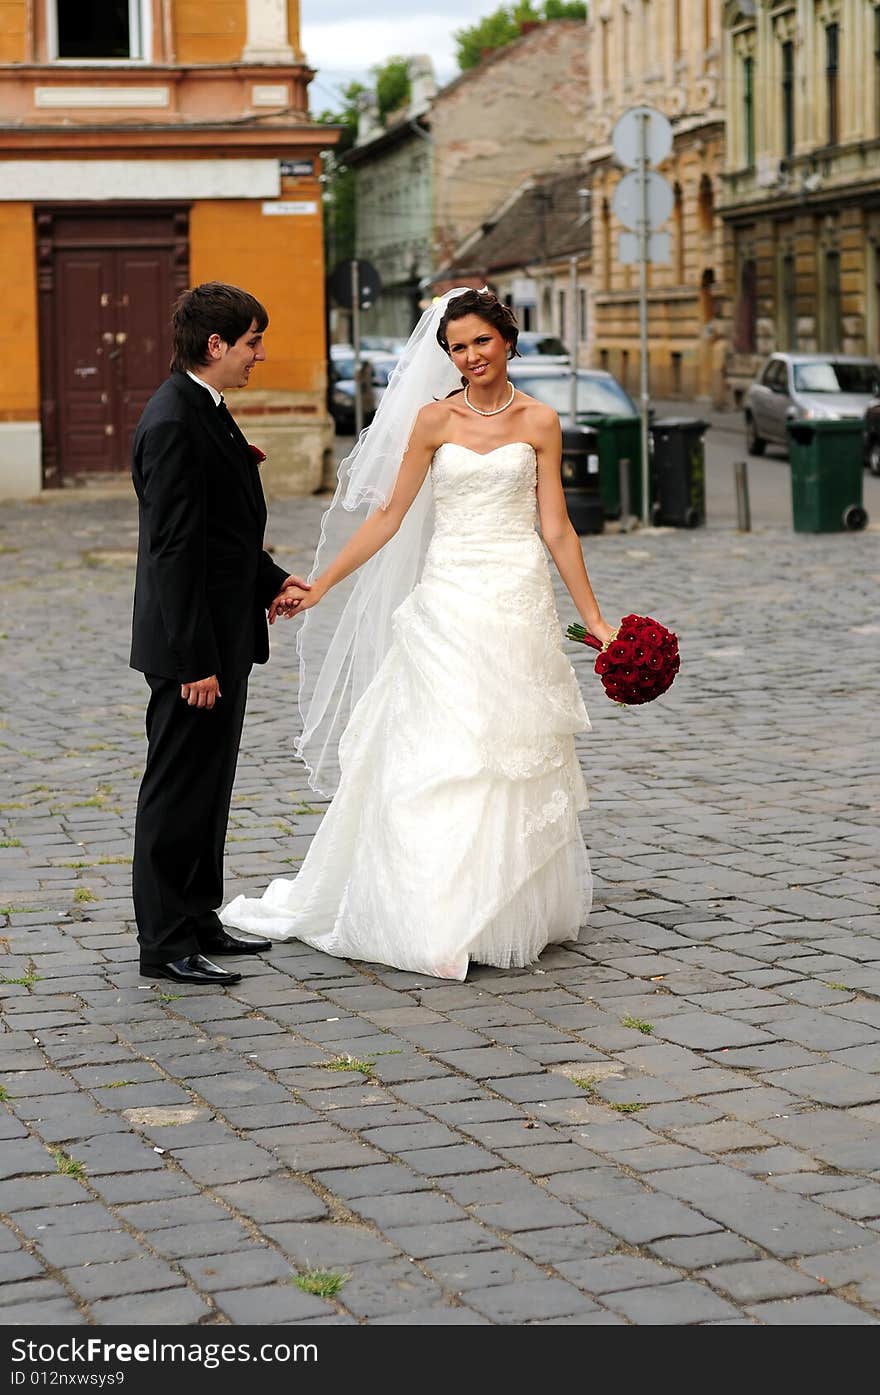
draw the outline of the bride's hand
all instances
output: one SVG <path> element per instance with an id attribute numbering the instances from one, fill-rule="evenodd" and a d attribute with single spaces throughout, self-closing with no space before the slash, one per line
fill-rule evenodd
<path id="1" fill-rule="evenodd" d="M 604 619 L 600 620 L 587 627 L 592 634 L 604 645 L 609 642 L 613 635 L 615 627 L 609 625 Z"/>

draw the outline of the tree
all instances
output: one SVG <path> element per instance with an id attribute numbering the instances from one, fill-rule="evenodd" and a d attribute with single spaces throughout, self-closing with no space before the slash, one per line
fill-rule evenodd
<path id="1" fill-rule="evenodd" d="M 524 23 L 540 23 L 560 19 L 586 19 L 587 5 L 581 0 L 545 0 L 541 6 L 534 0 L 519 0 L 513 4 L 503 5 L 474 25 L 456 31 L 454 35 L 457 48 L 457 57 L 460 69 L 465 71 L 478 65 L 485 51 L 500 48 L 518 38 Z"/>

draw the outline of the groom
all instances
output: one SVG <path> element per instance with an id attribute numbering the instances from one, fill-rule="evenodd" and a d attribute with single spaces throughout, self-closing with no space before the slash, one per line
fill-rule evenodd
<path id="1" fill-rule="evenodd" d="M 262 339 L 268 323 L 267 311 L 252 295 L 234 286 L 208 282 L 182 294 L 173 311 L 173 371 L 148 402 L 135 431 L 132 474 L 139 503 L 139 541 L 130 664 L 144 674 L 151 692 L 146 719 L 148 753 L 137 805 L 133 867 L 133 893 L 142 975 L 187 984 L 231 985 L 242 978 L 212 962 L 212 956 L 260 952 L 271 947 L 267 940 L 241 940 L 227 933 L 215 913 L 223 898 L 223 852 L 251 666 L 268 659 L 267 613 L 286 585 L 307 585 L 277 566 L 262 546 L 267 513 L 255 455 L 228 411 L 223 392 L 247 386 L 252 370 L 267 357 Z"/>

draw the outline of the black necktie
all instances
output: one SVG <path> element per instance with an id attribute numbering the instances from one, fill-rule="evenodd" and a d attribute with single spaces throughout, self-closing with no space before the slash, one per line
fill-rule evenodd
<path id="1" fill-rule="evenodd" d="M 216 409 L 222 423 L 233 439 L 237 439 L 237 434 L 234 420 L 225 402 L 222 398 Z"/>

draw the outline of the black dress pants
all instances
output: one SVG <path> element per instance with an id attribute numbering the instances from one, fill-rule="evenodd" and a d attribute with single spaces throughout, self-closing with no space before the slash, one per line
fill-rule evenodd
<path id="1" fill-rule="evenodd" d="M 148 674 L 151 695 L 146 713 L 147 761 L 137 803 L 133 865 L 133 897 L 142 965 L 162 964 L 199 952 L 195 921 L 221 905 L 223 897 L 223 852 L 247 694 L 247 679 L 221 681 L 222 696 L 211 711 L 189 707 L 180 695 L 180 683 Z"/>

